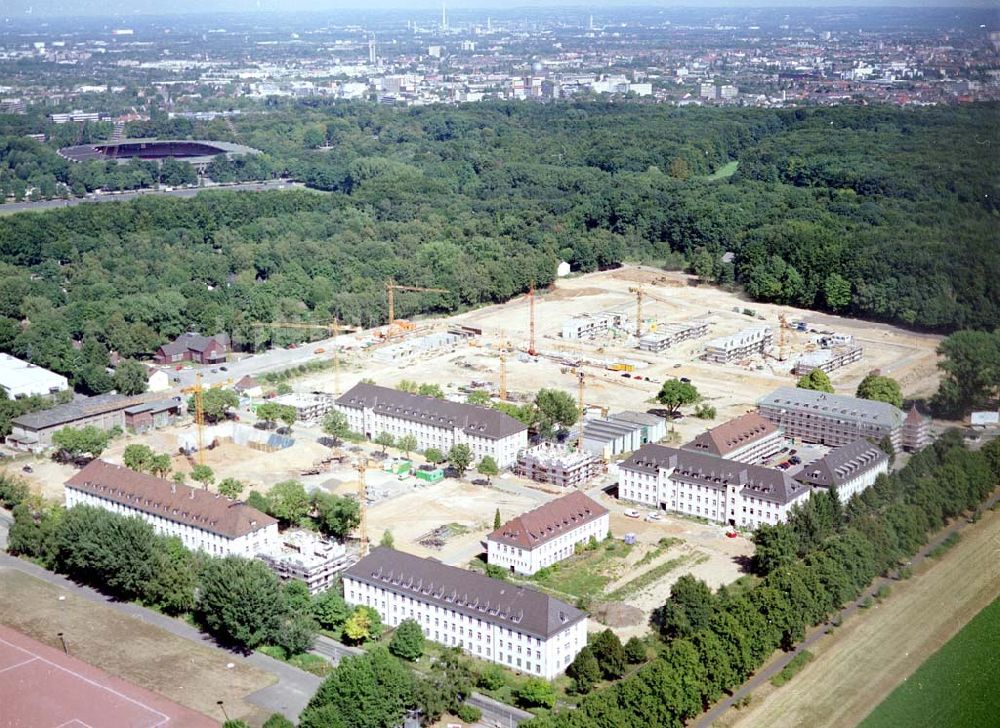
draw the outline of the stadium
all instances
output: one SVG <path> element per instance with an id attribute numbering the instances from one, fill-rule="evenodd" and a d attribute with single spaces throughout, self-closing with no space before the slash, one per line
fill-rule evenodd
<path id="1" fill-rule="evenodd" d="M 260 154 L 259 150 L 238 144 L 220 141 L 131 139 L 126 141 L 73 146 L 61 148 L 58 153 L 67 160 L 74 162 L 81 162 L 99 160 L 113 160 L 123 163 L 136 158 L 149 161 L 156 161 L 170 158 L 191 163 L 202 171 L 217 155 L 224 154 L 228 157 L 251 154 Z"/>

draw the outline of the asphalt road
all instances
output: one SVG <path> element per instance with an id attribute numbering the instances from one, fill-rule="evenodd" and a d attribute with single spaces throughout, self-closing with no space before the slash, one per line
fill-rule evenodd
<path id="1" fill-rule="evenodd" d="M 465 702 L 480 709 L 482 713 L 482 718 L 477 725 L 491 728 L 512 728 L 521 722 L 534 717 L 532 714 L 497 701 L 478 693 L 474 692 L 469 695 Z"/>
<path id="2" fill-rule="evenodd" d="M 13 524 L 13 517 L 11 513 L 4 509 L 0 508 L 0 551 L 5 551 L 7 546 L 9 529 Z"/>
<path id="3" fill-rule="evenodd" d="M 58 209 L 88 203 L 99 203 L 130 200 L 145 196 L 158 195 L 185 198 L 191 198 L 203 191 L 215 189 L 243 191 L 259 191 L 283 189 L 305 189 L 302 183 L 285 180 L 270 180 L 262 182 L 220 185 L 212 184 L 204 187 L 184 188 L 171 190 L 159 189 L 146 189 L 117 193 L 106 193 L 78 198 L 39 201 L 35 202 L 19 202 L 0 204 L 0 214 L 11 214 L 19 212 Z"/>
<path id="4" fill-rule="evenodd" d="M 337 665 L 343 657 L 352 656 L 363 654 L 363 650 L 340 643 L 324 635 L 318 635 L 313 648 L 310 652 L 325 658 L 330 661 L 333 665 Z"/>
<path id="5" fill-rule="evenodd" d="M 275 676 L 279 680 L 275 684 L 251 694 L 246 699 L 270 712 L 280 712 L 289 719 L 295 721 L 322 681 L 319 677 L 259 653 L 245 654 L 226 650 L 227 657 L 234 662 L 244 661 Z M 46 571 L 34 564 L 3 553 L 0 556 L 0 566 L 12 568 L 68 590 L 79 596 L 94 602 L 101 603 L 188 640 L 220 649 L 211 638 L 188 624 L 155 612 L 135 604 L 118 602 L 88 587 L 80 586 L 62 576 Z"/>
<path id="6" fill-rule="evenodd" d="M 733 694 L 715 705 L 707 712 L 703 714 L 692 724 L 692 728 L 709 728 L 742 698 L 758 689 L 778 673 L 801 651 L 810 647 L 828 632 L 830 621 L 814 628 L 792 652 L 782 654 L 779 658 L 756 674 Z M 953 533 L 960 532 L 970 525 L 966 518 L 959 518 L 949 526 L 939 532 L 912 558 L 910 563 L 915 566 L 924 561 L 928 553 Z M 842 622 L 860 610 L 860 603 L 869 596 L 873 597 L 883 585 L 892 585 L 893 579 L 880 577 L 862 595 L 839 612 L 839 617 Z M 992 507 L 1000 498 L 1000 492 L 995 492 L 983 505 L 984 510 Z"/>

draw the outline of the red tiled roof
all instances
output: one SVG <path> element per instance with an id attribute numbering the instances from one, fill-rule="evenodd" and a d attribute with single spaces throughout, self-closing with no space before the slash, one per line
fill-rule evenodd
<path id="1" fill-rule="evenodd" d="M 166 519 L 198 528 L 230 538 L 236 538 L 277 523 L 275 519 L 241 502 L 200 489 L 178 484 L 96 459 L 66 481 L 66 486 Z"/>
<path id="2" fill-rule="evenodd" d="M 779 429 L 774 424 L 755 412 L 751 412 L 724 423 L 699 435 L 683 448 L 687 449 L 710 453 L 715 455 L 724 456 L 736 449 L 771 435 Z"/>
<path id="3" fill-rule="evenodd" d="M 499 541 L 526 549 L 531 549 L 605 515 L 609 511 L 581 492 L 575 491 L 512 519 L 488 536 L 488 540 Z"/>

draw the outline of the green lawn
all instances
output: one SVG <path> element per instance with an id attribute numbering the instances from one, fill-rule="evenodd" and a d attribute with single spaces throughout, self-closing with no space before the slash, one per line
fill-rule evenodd
<path id="1" fill-rule="evenodd" d="M 985 608 L 945 645 L 925 662 L 862 722 L 861 728 L 974 728 L 997 725 L 1000 712 L 1000 598 Z"/>
<path id="2" fill-rule="evenodd" d="M 626 567 L 624 560 L 634 547 L 617 541 L 607 541 L 600 544 L 596 549 L 579 553 L 538 572 L 526 583 L 563 595 L 594 598 L 602 595 L 605 587 L 623 573 Z"/>
<path id="3" fill-rule="evenodd" d="M 737 171 L 739 163 L 738 161 L 731 161 L 721 167 L 711 174 L 702 178 L 709 181 L 725 179 L 732 176 Z"/>

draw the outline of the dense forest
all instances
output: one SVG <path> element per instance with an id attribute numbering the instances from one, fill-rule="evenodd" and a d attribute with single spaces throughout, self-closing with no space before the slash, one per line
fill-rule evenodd
<path id="1" fill-rule="evenodd" d="M 296 191 L 261 193 L 207 192 L 193 200 L 157 198 L 0 217 L 0 348 L 72 375 L 80 363 L 73 339 L 139 357 L 182 330 L 228 331 L 240 346 L 264 343 L 268 334 L 249 326 L 255 321 L 338 318 L 367 326 L 387 318 L 383 280 L 447 288 L 451 293 L 406 296 L 400 315 L 448 311 L 499 301 L 551 281 L 560 258 L 582 272 L 634 261 L 691 269 L 703 278 L 744 287 L 751 297 L 942 331 L 995 328 L 1000 320 L 1000 242 L 997 231 L 1000 170 L 995 105 L 917 109 L 853 107 L 789 110 L 681 109 L 633 104 L 481 104 L 401 110 L 365 104 L 296 104 L 245 115 L 232 128 L 220 120 L 196 124 L 156 118 L 130 130 L 130 135 L 189 136 L 240 141 L 265 152 L 255 159 L 216 160 L 209 173 L 227 180 L 290 174 L 324 193 Z M 0 144 L 0 175 L 42 174 L 82 176 L 41 143 L 7 137 Z M 153 174 L 143 163 L 130 163 L 107 173 L 140 177 Z M 0 117 L 0 137 L 18 129 Z M 275 331 L 278 344 L 293 339 L 295 332 Z"/>

